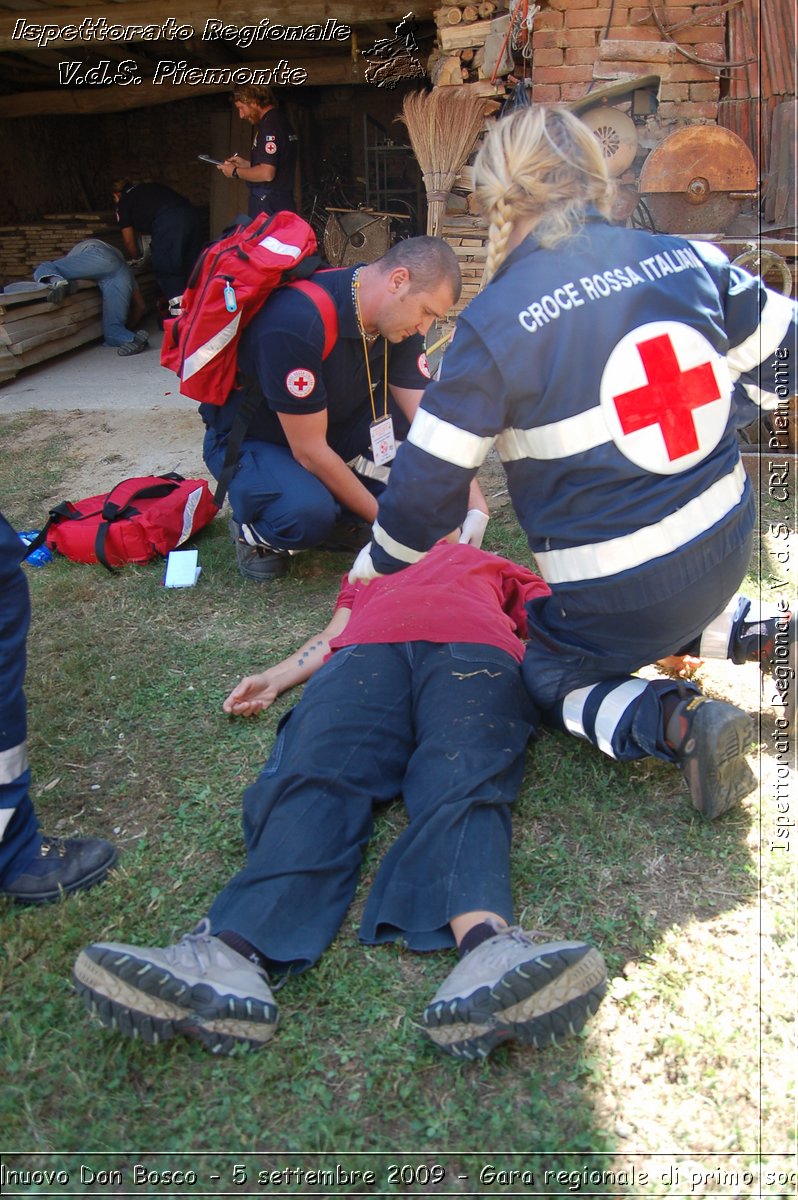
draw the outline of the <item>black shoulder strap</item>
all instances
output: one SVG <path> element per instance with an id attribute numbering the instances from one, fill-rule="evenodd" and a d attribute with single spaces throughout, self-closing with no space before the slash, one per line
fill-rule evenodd
<path id="1" fill-rule="evenodd" d="M 23 560 L 28 557 L 43 544 L 52 525 L 64 520 L 80 520 L 86 515 L 75 511 L 69 501 L 64 501 L 50 510 L 45 524 L 34 540 L 27 545 Z"/>

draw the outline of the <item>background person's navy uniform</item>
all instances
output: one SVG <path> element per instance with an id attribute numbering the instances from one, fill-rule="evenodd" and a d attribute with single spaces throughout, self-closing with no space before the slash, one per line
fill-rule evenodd
<path id="1" fill-rule="evenodd" d="M 30 617 L 30 606 L 27 583 L 20 565 L 25 549 L 19 537 L 0 514 L 0 887 L 25 869 L 36 853 L 40 840 L 37 823 L 29 793 L 30 777 L 26 738 L 26 703 L 23 688 L 26 665 L 26 640 Z"/>
<path id="2" fill-rule="evenodd" d="M 116 860 L 116 851 L 109 843 L 96 839 L 65 840 L 44 838 L 39 829 L 29 791 L 31 777 L 27 749 L 27 708 L 23 688 L 26 666 L 26 642 L 30 618 L 29 587 L 20 563 L 26 548 L 4 517 L 0 513 L 0 894 L 27 903 L 37 903 L 58 898 L 62 892 L 81 889 L 101 880 Z"/>
<path id="3" fill-rule="evenodd" d="M 795 391 L 796 305 L 737 268 L 711 245 L 610 226 L 593 213 L 579 234 L 546 252 L 530 234 L 506 257 L 488 286 L 462 314 L 439 381 L 431 385 L 396 461 L 374 528 L 371 556 L 376 571 L 389 574 L 417 560 L 465 512 L 468 483 L 494 443 L 504 464 L 512 501 L 540 571 L 554 594 L 529 605 L 530 640 L 524 678 L 547 717 L 621 760 L 652 754 L 674 761 L 663 739 L 661 694 L 676 687 L 669 680 L 651 684 L 627 678 L 638 667 L 684 649 L 721 612 L 748 568 L 755 511 L 752 491 L 739 455 L 736 430 L 757 418 L 758 405 L 774 408 L 780 396 Z M 734 382 L 750 383 L 750 396 Z"/>
<path id="4" fill-rule="evenodd" d="M 375 466 L 370 454 L 369 424 L 373 421 L 363 346 L 352 301 L 352 278 L 355 268 L 317 272 L 312 279 L 332 295 L 338 316 L 338 338 L 330 355 L 322 362 L 324 329 L 318 310 L 311 300 L 290 288 L 275 292 L 242 334 L 239 356 L 240 375 L 265 397 L 242 445 L 238 465 L 227 492 L 236 522 L 250 527 L 263 544 L 282 551 L 317 546 L 329 536 L 343 512 L 329 489 L 293 458 L 277 414 L 328 412 L 327 442 L 376 497 L 383 489 L 389 471 Z M 217 480 L 222 470 L 229 432 L 244 393 L 234 392 L 224 406 L 200 405 L 200 412 L 207 427 L 203 458 Z M 423 389 L 430 380 L 421 368 L 425 363 L 422 337 L 416 334 L 397 344 L 388 345 L 388 384 L 407 389 Z M 378 416 L 383 410 L 383 340 L 379 337 L 369 348 L 369 362 Z M 388 396 L 397 439 L 405 437 L 407 422 Z"/>
<path id="5" fill-rule="evenodd" d="M 287 120 L 279 109 L 275 107 L 269 109 L 253 129 L 250 161 L 251 167 L 264 163 L 274 167 L 276 174 L 272 180 L 254 183 L 247 182 L 249 193 L 248 215 L 253 218 L 261 212 L 271 214 L 281 211 L 296 211 L 294 196 L 294 179 L 298 145 L 297 138 Z"/>
<path id="6" fill-rule="evenodd" d="M 150 253 L 153 271 L 163 294 L 168 299 L 181 294 L 203 245 L 202 220 L 199 212 L 186 198 L 167 186 L 156 182 L 125 183 L 117 204 L 117 219 L 122 230 L 131 229 L 151 236 Z"/>

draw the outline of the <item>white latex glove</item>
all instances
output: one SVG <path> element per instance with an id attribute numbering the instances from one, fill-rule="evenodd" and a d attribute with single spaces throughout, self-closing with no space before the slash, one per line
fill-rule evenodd
<path id="1" fill-rule="evenodd" d="M 487 514 L 478 509 L 472 509 L 468 510 L 462 526 L 459 542 L 471 545 L 477 548 L 481 547 L 489 518 Z"/>
<path id="2" fill-rule="evenodd" d="M 350 584 L 360 582 L 367 584 L 373 579 L 381 577 L 381 573 L 376 570 L 371 559 L 371 544 L 370 542 L 360 550 L 347 578 Z"/>

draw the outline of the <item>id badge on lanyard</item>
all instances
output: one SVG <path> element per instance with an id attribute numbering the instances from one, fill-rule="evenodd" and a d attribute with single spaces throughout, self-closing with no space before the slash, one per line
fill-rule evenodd
<path id="1" fill-rule="evenodd" d="M 370 436 L 373 458 L 375 465 L 380 466 L 392 461 L 396 454 L 396 445 L 392 418 L 390 414 L 386 414 L 370 423 Z"/>

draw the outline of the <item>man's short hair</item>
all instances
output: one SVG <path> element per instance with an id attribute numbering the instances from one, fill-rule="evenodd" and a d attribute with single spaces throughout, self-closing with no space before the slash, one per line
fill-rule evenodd
<path id="1" fill-rule="evenodd" d="M 111 185 L 111 190 L 112 194 L 123 193 L 125 189 L 131 186 L 130 181 L 126 178 L 120 178 L 113 181 Z"/>
<path id="2" fill-rule="evenodd" d="M 234 102 L 238 100 L 255 103 L 264 108 L 274 105 L 275 103 L 274 95 L 270 87 L 263 85 L 246 84 L 236 88 L 233 94 Z"/>
<path id="3" fill-rule="evenodd" d="M 398 267 L 404 267 L 409 271 L 412 291 L 430 291 L 444 281 L 450 284 L 455 304 L 459 300 L 462 284 L 459 262 L 453 249 L 443 239 L 429 236 L 418 236 L 397 241 L 387 252 L 378 259 L 376 264 L 384 274 Z"/>

